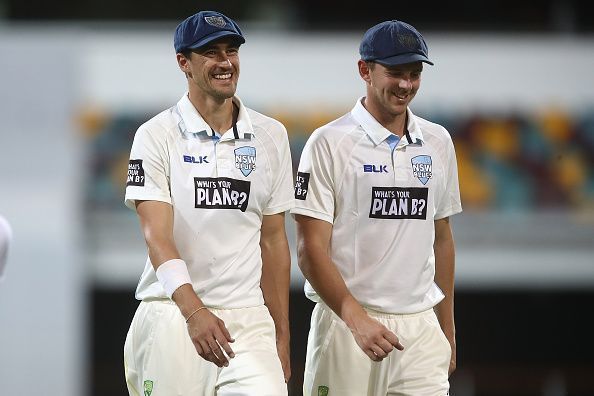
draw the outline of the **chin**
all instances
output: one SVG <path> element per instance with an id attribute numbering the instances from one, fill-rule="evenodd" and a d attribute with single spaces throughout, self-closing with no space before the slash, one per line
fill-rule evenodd
<path id="1" fill-rule="evenodd" d="M 223 99 L 223 100 L 231 98 L 234 96 L 236 91 L 234 89 L 233 91 L 217 92 L 216 95 L 219 99 Z"/>
<path id="2" fill-rule="evenodd" d="M 396 115 L 400 115 L 407 112 L 406 111 L 406 110 L 408 106 L 408 103 L 404 104 L 400 104 L 391 106 L 390 107 L 389 109 L 392 114 Z"/>

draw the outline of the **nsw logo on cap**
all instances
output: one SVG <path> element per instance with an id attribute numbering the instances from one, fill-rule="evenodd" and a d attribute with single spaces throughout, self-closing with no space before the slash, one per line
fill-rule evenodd
<path id="1" fill-rule="evenodd" d="M 223 17 L 219 16 L 205 16 L 204 18 L 207 23 L 213 26 L 220 28 L 226 27 L 226 23 Z"/>
<path id="2" fill-rule="evenodd" d="M 412 50 L 420 47 L 421 45 L 419 40 L 415 35 L 408 33 L 399 33 L 397 36 L 398 40 L 402 46 L 408 49 Z"/>

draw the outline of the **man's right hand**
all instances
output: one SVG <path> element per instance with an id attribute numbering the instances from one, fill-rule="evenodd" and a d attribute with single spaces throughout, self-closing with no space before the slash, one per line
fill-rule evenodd
<path id="1" fill-rule="evenodd" d="M 358 345 L 369 358 L 374 361 L 382 361 L 395 348 L 399 350 L 404 349 L 397 336 L 378 321 L 370 317 L 364 309 L 359 306 L 349 317 L 348 325 Z"/>
<path id="2" fill-rule="evenodd" d="M 229 344 L 235 341 L 233 340 L 223 321 L 207 309 L 202 309 L 190 317 L 187 323 L 188 333 L 199 355 L 206 360 L 211 362 L 220 367 L 227 367 L 229 364 L 228 357 L 232 359 L 235 355 Z"/>

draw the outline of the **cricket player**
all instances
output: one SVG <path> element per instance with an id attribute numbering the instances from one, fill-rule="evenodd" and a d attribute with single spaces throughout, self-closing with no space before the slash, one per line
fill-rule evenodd
<path id="1" fill-rule="evenodd" d="M 0 282 L 4 279 L 5 275 L 5 269 L 7 264 L 9 247 L 12 239 L 12 230 L 8 221 L 4 217 L 0 215 Z"/>
<path id="2" fill-rule="evenodd" d="M 390 20 L 372 27 L 364 34 L 360 47 L 359 73 L 366 87 L 366 96 L 358 99 L 350 112 L 313 132 L 303 149 L 298 170 L 295 190 L 296 206 L 292 211 L 297 220 L 299 264 L 307 280 L 305 290 L 307 297 L 317 303 L 312 313 L 304 378 L 304 395 L 378 395 L 443 396 L 449 393 L 449 374 L 455 369 L 454 280 L 454 242 L 448 218 L 461 211 L 455 153 L 451 137 L 445 129 L 414 114 L 409 106 L 420 86 L 423 64 L 431 64 L 425 40 L 415 28 L 405 22 Z"/>
<path id="3" fill-rule="evenodd" d="M 290 373 L 288 307 L 290 256 L 284 225 L 284 212 L 294 206 L 291 161 L 287 132 L 281 123 L 246 107 L 235 94 L 240 71 L 239 48 L 245 39 L 238 25 L 224 14 L 211 11 L 201 11 L 180 23 L 175 30 L 174 45 L 178 66 L 187 78 L 188 90 L 175 105 L 143 124 L 136 133 L 130 155 L 125 203 L 137 212 L 148 249 L 148 258 L 136 292 L 136 298 L 141 300 L 127 336 L 124 349 L 125 372 L 129 393 L 133 395 L 286 395 Z"/>

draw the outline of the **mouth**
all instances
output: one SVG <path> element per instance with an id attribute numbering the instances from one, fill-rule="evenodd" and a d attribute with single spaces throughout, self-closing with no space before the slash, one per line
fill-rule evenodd
<path id="1" fill-rule="evenodd" d="M 394 95 L 398 102 L 406 102 L 411 98 L 411 94 L 409 93 L 399 93 L 401 94 L 394 93 Z"/>
<path id="2" fill-rule="evenodd" d="M 214 74 L 213 77 L 218 80 L 227 80 L 231 79 L 232 75 L 232 73 L 225 73 L 221 74 Z"/>

